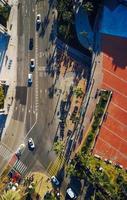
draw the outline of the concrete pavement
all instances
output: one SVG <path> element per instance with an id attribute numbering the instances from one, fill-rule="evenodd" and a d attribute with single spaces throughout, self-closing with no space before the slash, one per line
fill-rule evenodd
<path id="1" fill-rule="evenodd" d="M 12 7 L 7 25 L 7 31 L 10 36 L 10 38 L 7 51 L 6 52 L 2 68 L 0 75 L 0 81 L 5 81 L 8 86 L 9 84 L 9 86 L 5 100 L 4 107 L 4 113 L 8 114 L 8 115 L 4 130 L 3 129 L 2 140 L 6 132 L 6 130 L 9 124 L 10 120 L 12 116 L 15 103 L 15 92 L 17 77 L 17 3 L 13 3 L 13 7 Z"/>

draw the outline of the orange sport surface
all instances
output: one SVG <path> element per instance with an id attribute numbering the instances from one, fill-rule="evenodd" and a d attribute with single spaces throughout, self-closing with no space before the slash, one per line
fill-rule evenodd
<path id="1" fill-rule="evenodd" d="M 93 153 L 98 155 L 104 159 L 108 159 L 112 161 L 114 164 L 118 164 L 123 166 L 123 167 L 127 169 L 127 38 L 123 38 L 116 36 L 112 36 L 104 34 L 102 34 L 101 38 L 102 42 L 102 46 L 103 66 L 103 80 L 102 87 L 100 88 L 107 89 L 108 89 L 112 91 L 112 98 L 108 107 L 106 117 L 103 122 L 102 126 L 100 130 L 98 138 L 94 148 Z"/>

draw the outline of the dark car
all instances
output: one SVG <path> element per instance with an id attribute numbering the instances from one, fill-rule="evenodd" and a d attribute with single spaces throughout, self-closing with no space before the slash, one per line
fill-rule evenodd
<path id="1" fill-rule="evenodd" d="M 29 50 L 32 50 L 33 48 L 33 38 L 30 38 L 29 43 Z"/>
<path id="2" fill-rule="evenodd" d="M 54 186 L 59 187 L 60 183 L 58 179 L 54 176 L 51 177 L 51 182 Z"/>

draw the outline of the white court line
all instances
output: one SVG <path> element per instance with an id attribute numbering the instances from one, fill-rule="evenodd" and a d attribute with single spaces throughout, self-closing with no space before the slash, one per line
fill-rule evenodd
<path id="1" fill-rule="evenodd" d="M 116 89 L 112 87 L 110 87 L 112 86 L 106 83 L 104 81 L 103 84 L 116 92 L 122 96 L 126 98 L 127 98 L 127 96 L 120 92 Z"/>
<path id="2" fill-rule="evenodd" d="M 115 118 L 110 114 L 108 112 L 108 116 L 121 125 L 127 128 L 127 125 L 126 125 Z"/>
<path id="3" fill-rule="evenodd" d="M 98 138 L 103 141 L 105 143 L 111 148 L 113 149 L 120 154 L 121 154 L 122 158 L 123 156 L 127 161 L 127 156 L 113 146 L 109 143 L 100 137 Z"/>
<path id="4" fill-rule="evenodd" d="M 127 114 L 127 110 L 126 110 L 120 106 L 111 101 L 111 105 L 112 104 L 117 107 L 124 112 L 126 112 Z"/>
<path id="5" fill-rule="evenodd" d="M 110 132 L 114 135 L 122 140 L 127 143 L 127 139 L 126 141 L 125 139 L 121 137 L 113 131 L 106 126 L 104 124 L 102 127 L 109 131 Z"/>
<path id="6" fill-rule="evenodd" d="M 126 83 L 127 83 L 127 81 L 122 78 L 121 78 L 115 74 L 108 70 L 104 68 L 103 70 L 107 72 L 118 79 Z"/>

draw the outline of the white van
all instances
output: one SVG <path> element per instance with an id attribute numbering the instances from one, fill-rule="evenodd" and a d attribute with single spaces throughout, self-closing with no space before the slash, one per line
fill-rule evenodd
<path id="1" fill-rule="evenodd" d="M 32 74 L 28 74 L 28 85 L 31 85 L 32 83 Z"/>

